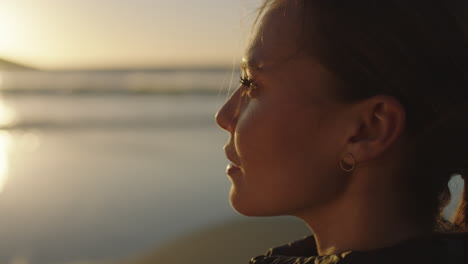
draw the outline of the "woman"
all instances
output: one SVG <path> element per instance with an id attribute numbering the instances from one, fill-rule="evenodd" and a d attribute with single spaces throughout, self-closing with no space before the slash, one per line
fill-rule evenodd
<path id="1" fill-rule="evenodd" d="M 238 213 L 248 216 L 292 215 L 302 219 L 309 227 L 314 235 L 270 250 L 265 254 L 252 259 L 251 263 L 262 264 L 309 263 L 468 263 L 467 185 L 451 224 L 442 218 L 442 210 L 451 198 L 447 183 L 456 174 L 463 176 L 468 168 L 468 127 L 467 123 L 468 107 L 466 100 L 468 85 L 468 43 L 461 28 L 462 15 L 454 12 L 466 10 L 466 5 L 457 7 L 442 0 L 267 0 L 261 9 L 254 33 L 242 61 L 241 84 L 215 116 L 218 125 L 232 135 L 225 147 L 226 155 L 232 162 L 227 171 L 232 182 L 229 202 Z"/>

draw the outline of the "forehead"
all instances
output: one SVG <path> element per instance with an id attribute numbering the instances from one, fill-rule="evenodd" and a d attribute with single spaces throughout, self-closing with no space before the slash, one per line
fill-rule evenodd
<path id="1" fill-rule="evenodd" d="M 277 93 L 283 96 L 286 94 L 294 98 L 300 98 L 309 102 L 320 102 L 333 97 L 333 90 L 329 87 L 335 85 L 335 76 L 327 69 L 314 57 L 308 52 L 301 50 L 298 44 L 300 39 L 302 17 L 301 8 L 296 1 L 292 0 L 285 3 L 268 11 L 263 18 L 253 35 L 241 63 L 242 67 L 253 73 L 260 72 L 254 79 L 263 82 L 270 92 Z M 274 89 L 277 87 L 282 87 L 279 89 Z"/>
<path id="2" fill-rule="evenodd" d="M 282 64 L 293 56 L 298 52 L 298 46 L 297 44 L 299 28 L 299 8 L 295 1 L 284 1 L 284 4 L 278 5 L 267 11 L 256 28 L 249 42 L 246 53 L 242 61 L 242 63 L 252 69 L 261 69 L 275 67 Z"/>

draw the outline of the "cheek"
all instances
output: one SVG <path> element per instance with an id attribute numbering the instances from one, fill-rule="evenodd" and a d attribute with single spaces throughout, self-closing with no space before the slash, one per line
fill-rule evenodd
<path id="1" fill-rule="evenodd" d="M 246 171 L 255 172 L 259 170 L 265 170 L 277 167 L 286 151 L 283 147 L 287 145 L 287 134 L 284 133 L 284 114 L 276 108 L 263 106 L 259 104 L 252 103 L 246 108 L 237 124 L 236 132 L 234 136 L 236 147 Z"/>
<path id="2" fill-rule="evenodd" d="M 230 197 L 236 199 L 238 204 L 243 200 L 252 210 L 262 215 L 275 214 L 303 206 L 313 201 L 318 202 L 327 196 L 326 192 L 331 188 L 335 179 L 329 175 L 333 172 L 329 168 L 339 164 L 330 161 L 332 148 L 327 147 L 328 142 L 326 130 L 319 130 L 317 123 L 313 122 L 317 115 L 309 113 L 290 107 L 281 108 L 277 105 L 273 108 L 261 108 L 260 105 L 251 104 L 246 108 L 237 125 L 235 137 L 236 148 L 241 158 L 242 165 L 245 173 L 242 178 L 236 179 L 234 186 L 237 197 Z"/>
<path id="3" fill-rule="evenodd" d="M 322 164 L 329 157 L 328 153 L 331 149 L 330 146 L 330 134 L 325 127 L 321 127 L 318 121 L 319 112 L 306 111 L 301 108 L 292 105 L 288 105 L 269 107 L 262 107 L 261 105 L 251 104 L 245 111 L 238 122 L 235 135 L 235 143 L 242 162 L 253 170 L 266 170 L 285 171 L 306 171 L 314 167 L 316 163 Z"/>

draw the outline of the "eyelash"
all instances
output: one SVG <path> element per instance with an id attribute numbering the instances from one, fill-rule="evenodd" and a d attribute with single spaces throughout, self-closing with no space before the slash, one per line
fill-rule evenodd
<path id="1" fill-rule="evenodd" d="M 252 93 L 255 93 L 257 90 L 258 89 L 255 83 L 252 79 L 246 78 L 242 76 L 240 76 L 240 84 L 243 86 L 247 87 L 247 89 L 246 93 L 249 97 L 253 98 L 256 96 Z"/>

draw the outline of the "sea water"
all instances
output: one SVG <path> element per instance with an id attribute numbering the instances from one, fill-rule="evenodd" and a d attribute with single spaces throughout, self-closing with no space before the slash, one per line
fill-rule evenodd
<path id="1" fill-rule="evenodd" d="M 230 182 L 224 171 L 228 162 L 222 148 L 228 142 L 229 134 L 215 125 L 214 115 L 226 99 L 232 72 L 228 70 L 176 71 L 28 72 L 1 73 L 0 140 L 0 263 L 8 263 L 19 259 L 31 263 L 63 263 L 76 260 L 118 258 L 157 247 L 165 241 L 204 226 L 223 221 L 236 215 L 229 206 L 228 197 Z"/>

